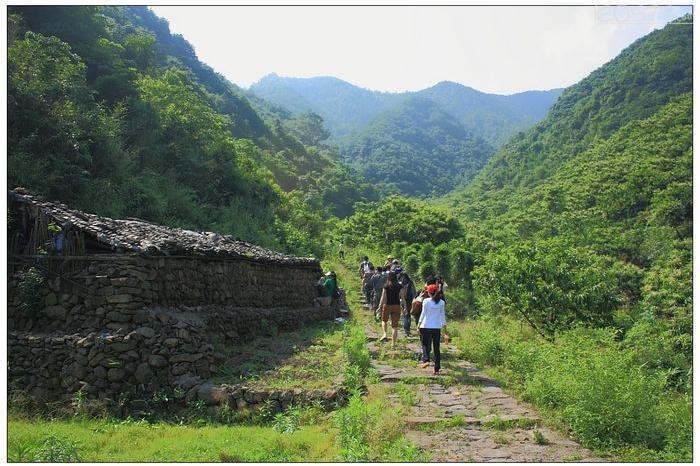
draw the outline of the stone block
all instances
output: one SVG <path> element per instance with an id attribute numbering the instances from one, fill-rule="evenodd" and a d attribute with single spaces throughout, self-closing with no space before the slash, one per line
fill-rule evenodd
<path id="1" fill-rule="evenodd" d="M 58 298 L 55 293 L 49 293 L 45 298 L 44 302 L 46 306 L 54 306 L 59 303 L 58 302 Z"/>
<path id="2" fill-rule="evenodd" d="M 112 368 L 107 371 L 107 379 L 111 382 L 118 382 L 124 379 L 126 375 L 126 371 L 124 369 L 118 368 Z"/>
<path id="3" fill-rule="evenodd" d="M 62 320 L 66 318 L 67 312 L 66 308 L 62 306 L 49 306 L 44 308 L 44 314 L 50 319 L 55 319 Z"/>
<path id="4" fill-rule="evenodd" d="M 153 366 L 158 368 L 165 367 L 169 364 L 166 358 L 160 355 L 151 355 L 148 360 L 149 365 Z"/>
<path id="5" fill-rule="evenodd" d="M 107 300 L 108 303 L 116 304 L 121 303 L 127 303 L 132 302 L 133 298 L 131 294 L 114 294 L 116 295 L 107 296 L 106 300 Z"/>
<path id="6" fill-rule="evenodd" d="M 139 383 L 145 384 L 149 382 L 154 375 L 148 363 L 140 363 L 136 369 L 134 376 Z"/>
<path id="7" fill-rule="evenodd" d="M 173 364 L 184 362 L 194 362 L 200 359 L 204 356 L 201 352 L 196 354 L 181 354 L 175 355 L 170 358 L 170 363 Z"/>
<path id="8" fill-rule="evenodd" d="M 111 311 L 107 313 L 106 317 L 105 317 L 107 321 L 118 322 L 126 322 L 131 320 L 131 316 L 120 312 L 115 311 Z"/>

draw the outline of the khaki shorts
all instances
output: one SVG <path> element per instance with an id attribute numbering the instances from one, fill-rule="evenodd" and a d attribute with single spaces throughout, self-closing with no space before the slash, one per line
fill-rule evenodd
<path id="1" fill-rule="evenodd" d="M 385 304 L 382 310 L 382 322 L 388 322 L 391 317 L 391 326 L 396 329 L 399 325 L 399 320 L 401 312 L 401 308 L 400 305 L 389 305 Z"/>

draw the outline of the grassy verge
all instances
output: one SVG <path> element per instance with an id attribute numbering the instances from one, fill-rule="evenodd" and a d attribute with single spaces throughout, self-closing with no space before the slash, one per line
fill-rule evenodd
<path id="1" fill-rule="evenodd" d="M 220 367 L 220 372 L 212 382 L 233 384 L 245 381 L 254 386 L 273 388 L 327 389 L 341 384 L 345 361 L 342 349 L 344 330 L 333 322 L 325 322 L 288 332 L 283 332 L 273 336 L 259 338 L 241 345 L 222 345 L 218 349 L 228 357 L 226 363 Z"/>
<path id="2" fill-rule="evenodd" d="M 234 462 L 330 461 L 338 456 L 335 438 L 336 431 L 330 423 L 303 427 L 291 433 L 280 432 L 273 427 L 253 426 L 223 426 L 209 425 L 201 427 L 183 426 L 162 423 L 150 424 L 143 422 L 117 422 L 105 420 L 56 420 L 24 419 L 11 417 L 8 423 L 8 458 L 10 462 L 46 461 L 51 462 L 77 461 L 92 462 L 213 462 L 221 461 Z"/>
<path id="3" fill-rule="evenodd" d="M 599 329 L 579 328 L 559 334 L 554 342 L 547 342 L 513 320 L 502 318 L 484 318 L 477 320 L 451 324 L 455 341 L 465 358 L 490 368 L 489 373 L 536 406 L 550 418 L 566 428 L 585 446 L 614 455 L 626 461 L 690 461 L 692 457 L 692 398 L 666 390 L 664 374 L 651 372 L 635 363 L 633 350 L 620 345 L 612 329 Z"/>
<path id="4" fill-rule="evenodd" d="M 335 422 L 338 429 L 338 446 L 340 450 L 336 460 L 346 462 L 408 462 L 427 461 L 427 456 L 404 437 L 405 426 L 402 420 L 403 414 L 401 408 L 391 407 L 388 402 L 388 389 L 377 382 L 373 375 L 371 364 L 371 357 L 367 348 L 364 327 L 370 318 L 362 312 L 361 304 L 357 294 L 360 287 L 359 279 L 355 269 L 355 263 L 359 264 L 362 254 L 355 251 L 349 251 L 346 256 L 346 261 L 332 261 L 324 264 L 324 268 L 336 270 L 341 286 L 345 288 L 349 306 L 354 311 L 352 319 L 345 325 L 345 339 L 343 345 L 348 365 L 346 369 L 346 387 L 352 394 L 347 406 L 335 413 Z"/>

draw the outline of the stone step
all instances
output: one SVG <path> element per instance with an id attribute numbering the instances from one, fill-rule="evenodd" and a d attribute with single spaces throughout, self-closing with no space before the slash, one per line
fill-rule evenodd
<path id="1" fill-rule="evenodd" d="M 404 418 L 404 421 L 409 429 L 412 428 L 418 428 L 422 426 L 429 426 L 437 424 L 441 422 L 447 422 L 452 418 L 450 417 L 422 416 L 409 416 Z M 482 424 L 482 420 L 472 417 L 462 417 L 462 425 L 467 425 L 474 426 Z"/>

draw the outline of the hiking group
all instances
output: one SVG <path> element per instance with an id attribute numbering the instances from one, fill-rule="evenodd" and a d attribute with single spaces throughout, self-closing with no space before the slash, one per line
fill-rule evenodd
<path id="1" fill-rule="evenodd" d="M 431 347 L 434 354 L 434 374 L 440 373 L 440 348 L 441 332 L 448 338 L 444 330 L 446 325 L 445 310 L 445 293 L 447 286 L 441 276 L 432 275 L 426 278 L 426 282 L 419 292 L 409 274 L 402 268 L 398 259 L 388 256 L 383 266 L 374 267 L 366 255 L 358 268 L 362 283 L 362 291 L 365 297 L 365 306 L 374 311 L 375 319 L 381 321 L 382 333 L 381 341 L 387 341 L 387 326 L 392 325 L 391 348 L 395 348 L 398 337 L 399 322 L 402 317 L 406 337 L 411 337 L 411 320 L 413 319 L 418 330 L 422 348 L 420 366 L 426 368 L 430 363 Z"/>

